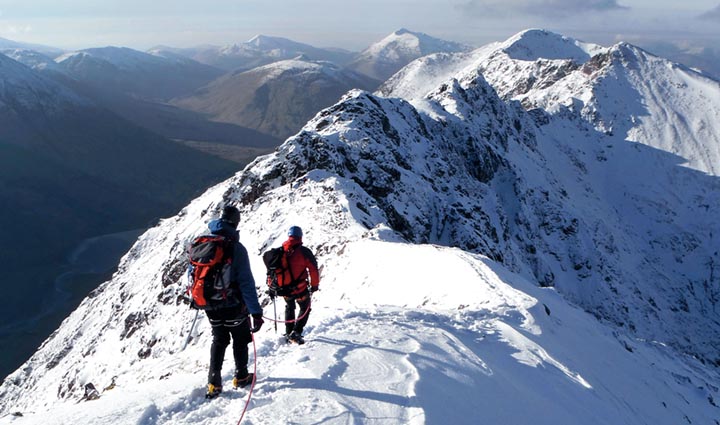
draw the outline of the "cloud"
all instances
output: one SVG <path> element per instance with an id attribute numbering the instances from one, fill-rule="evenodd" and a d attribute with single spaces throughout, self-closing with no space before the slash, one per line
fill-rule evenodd
<path id="1" fill-rule="evenodd" d="M 479 16 L 500 16 L 504 17 L 520 14 L 528 16 L 557 17 L 564 17 L 589 12 L 600 12 L 626 9 L 628 8 L 618 3 L 617 0 L 470 0 L 459 6 L 463 11 Z"/>
<path id="2" fill-rule="evenodd" d="M 26 34 L 32 32 L 32 27 L 28 25 L 7 25 L 5 28 L 5 32 L 9 33 L 13 35 Z"/>
<path id="3" fill-rule="evenodd" d="M 715 21 L 720 22 L 720 5 L 719 5 L 714 8 L 700 15 L 699 18 L 704 20 Z"/>

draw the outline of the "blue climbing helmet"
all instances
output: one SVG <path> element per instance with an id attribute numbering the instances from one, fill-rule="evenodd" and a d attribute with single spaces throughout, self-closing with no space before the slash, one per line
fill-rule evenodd
<path id="1" fill-rule="evenodd" d="M 298 226 L 291 226 L 288 232 L 288 237 L 302 238 L 303 234 L 302 229 Z"/>

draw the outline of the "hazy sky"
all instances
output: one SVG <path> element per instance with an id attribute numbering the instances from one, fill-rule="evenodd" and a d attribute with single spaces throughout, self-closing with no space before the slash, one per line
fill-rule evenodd
<path id="1" fill-rule="evenodd" d="M 160 44 L 178 47 L 188 47 L 203 44 L 223 45 L 245 41 L 257 34 L 285 37 L 319 47 L 339 47 L 359 51 L 397 29 L 404 28 L 442 38 L 478 46 L 493 41 L 500 41 L 525 28 L 544 28 L 583 40 L 607 45 L 619 40 L 632 42 L 656 40 L 695 45 L 720 45 L 720 0 L 376 0 L 31 0 L 0 0 L 0 37 L 70 49 L 115 45 L 144 49 Z"/>

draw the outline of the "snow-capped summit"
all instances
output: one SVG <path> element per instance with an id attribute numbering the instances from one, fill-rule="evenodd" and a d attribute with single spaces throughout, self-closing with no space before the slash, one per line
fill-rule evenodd
<path id="1" fill-rule="evenodd" d="M 302 52 L 315 50 L 315 48 L 309 45 L 303 43 L 299 43 L 282 37 L 275 37 L 258 34 L 243 44 L 245 45 L 254 47 L 259 50 L 266 51 L 278 50 L 289 51 Z"/>
<path id="2" fill-rule="evenodd" d="M 583 63 L 596 54 L 605 52 L 608 49 L 601 46 L 589 43 L 585 43 L 550 31 L 539 29 L 530 29 L 521 32 L 510 38 L 499 46 L 511 59 L 530 61 L 535 61 L 541 59 L 551 60 L 560 59 L 569 59 L 579 63 Z"/>
<path id="3" fill-rule="evenodd" d="M 470 47 L 457 43 L 435 38 L 423 33 L 410 31 L 406 29 L 400 29 L 364 50 L 347 66 L 376 79 L 383 81 L 414 59 L 437 52 L 454 52 L 469 51 Z"/>
<path id="4" fill-rule="evenodd" d="M 433 55 L 410 64 L 380 88 L 381 94 L 419 100 L 433 87 L 458 73 L 463 74 L 480 71 L 502 98 L 520 101 L 526 109 L 538 108 L 553 114 L 572 112 L 598 129 L 678 155 L 691 167 L 716 175 L 720 172 L 720 130 L 717 126 L 720 83 L 688 68 L 651 54 L 633 45 L 622 42 L 607 48 L 586 43 L 541 30 L 528 30 L 520 33 L 501 43 L 490 44 L 467 54 Z"/>
<path id="5" fill-rule="evenodd" d="M 520 101 L 527 109 L 540 108 L 553 114 L 570 111 L 590 123 L 596 129 L 677 155 L 688 166 L 715 175 L 720 175 L 720 120 L 720 83 L 686 67 L 656 56 L 628 43 L 621 42 L 609 48 L 592 48 L 593 56 L 581 63 L 569 58 L 564 60 L 539 58 L 534 61 L 518 60 L 498 52 L 480 61 L 478 67 L 503 97 Z"/>

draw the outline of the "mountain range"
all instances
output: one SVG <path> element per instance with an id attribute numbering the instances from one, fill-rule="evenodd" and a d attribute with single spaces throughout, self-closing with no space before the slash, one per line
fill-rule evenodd
<path id="1" fill-rule="evenodd" d="M 400 29 L 357 54 L 333 48 L 323 49 L 279 37 L 259 35 L 245 42 L 221 47 L 174 48 L 158 46 L 143 52 L 123 47 L 102 47 L 62 53 L 45 48 L 42 53 L 25 44 L 6 42 L 2 51 L 7 55 L 79 91 L 99 104 L 135 124 L 169 138 L 182 140 L 192 146 L 210 152 L 216 151 L 219 144 L 225 146 L 224 152 L 239 144 L 239 148 L 275 146 L 294 133 L 319 110 L 332 104 L 350 88 L 373 90 L 385 79 L 411 61 L 432 52 L 470 50 L 467 46 L 434 38 L 426 34 Z"/>
<path id="2" fill-rule="evenodd" d="M 208 50 L 172 50 L 173 54 L 184 54 L 191 58 L 212 65 L 234 70 L 190 95 L 176 98 L 171 103 L 176 106 L 205 114 L 215 121 L 234 124 L 254 129 L 282 140 L 294 134 L 319 110 L 335 103 L 342 94 L 353 88 L 373 91 L 384 80 L 411 61 L 431 53 L 465 51 L 471 47 L 438 39 L 422 33 L 402 29 L 396 31 L 357 54 L 317 48 L 278 37 L 257 36 L 243 44 Z M 156 48 L 152 52 L 162 55 L 168 49 Z M 210 59 L 212 51 L 222 58 Z"/>
<path id="3" fill-rule="evenodd" d="M 285 38 L 262 35 L 258 35 L 245 42 L 220 47 L 216 46 L 210 46 L 191 48 L 174 48 L 160 45 L 149 50 L 152 54 L 162 56 L 178 55 L 190 58 L 199 62 L 229 71 L 240 71 L 247 70 L 279 61 L 292 59 L 302 55 L 313 61 L 328 61 L 344 66 L 352 57 L 354 53 L 338 49 L 322 49 L 303 43 L 296 42 Z"/>
<path id="4" fill-rule="evenodd" d="M 302 225 L 307 244 L 322 263 L 321 291 L 316 295 L 305 347 L 284 347 L 267 325 L 256 337 L 254 358 L 259 377 L 255 394 L 248 393 L 248 418 L 254 423 L 385 421 L 389 423 L 623 423 L 634 424 L 719 423 L 718 286 L 718 244 L 720 192 L 717 119 L 720 112 L 720 85 L 716 80 L 623 42 L 604 48 L 542 30 L 530 30 L 470 52 L 440 53 L 417 59 L 385 83 L 376 94 L 355 89 L 321 112 L 271 154 L 258 158 L 229 180 L 212 187 L 177 214 L 145 233 L 125 256 L 113 278 L 96 289 L 26 363 L 0 384 L 0 413 L 16 415 L 0 423 L 61 423 L 69 419 L 105 423 L 212 423 L 236 420 L 246 395 L 235 391 L 213 405 L 202 399 L 211 327 L 203 319 L 191 330 L 192 314 L 182 300 L 185 245 L 230 203 L 241 208 L 241 240 L 247 246 L 267 317 L 271 301 L 262 291 L 264 271 L 259 254 L 281 242 L 289 225 Z M 81 403 L 88 382 L 105 389 L 99 400 Z"/>
<path id="5" fill-rule="evenodd" d="M 106 47 L 89 49 L 64 54 L 54 60 L 64 72 L 72 77 L 90 84 L 97 88 L 114 90 L 146 99 L 166 100 L 189 92 L 209 82 L 223 74 L 221 70 L 184 58 L 164 58 L 124 47 Z"/>

